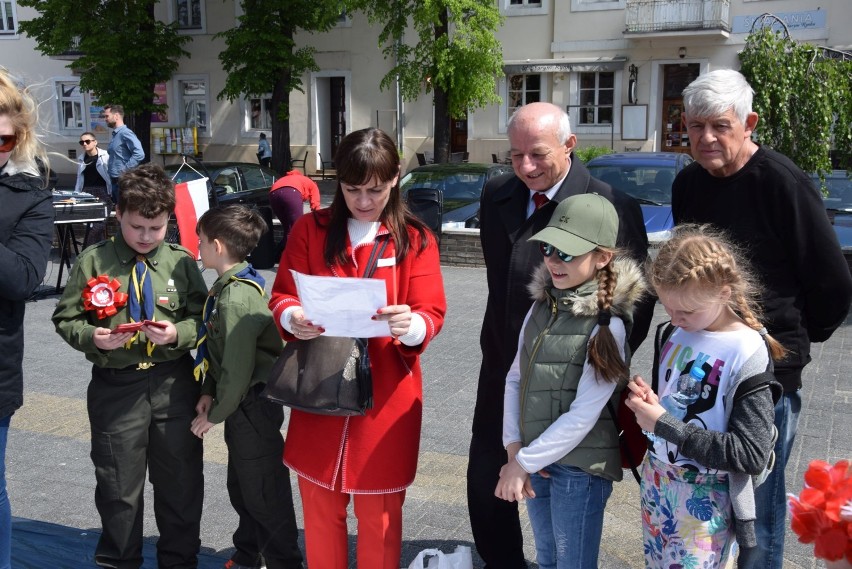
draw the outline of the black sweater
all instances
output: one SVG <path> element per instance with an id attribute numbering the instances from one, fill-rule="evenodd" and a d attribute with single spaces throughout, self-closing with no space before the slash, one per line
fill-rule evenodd
<path id="1" fill-rule="evenodd" d="M 763 289 L 760 296 L 764 312 L 764 322 L 771 335 L 790 350 L 790 354 L 775 366 L 776 377 L 787 392 L 801 388 L 801 370 L 810 360 L 810 342 L 824 342 L 846 318 L 852 298 L 852 277 L 828 218 L 820 196 L 808 177 L 785 156 L 761 146 L 741 170 L 728 177 L 712 177 L 697 161 L 684 169 L 674 181 L 672 206 L 675 223 L 710 223 L 726 231 L 751 263 Z"/>

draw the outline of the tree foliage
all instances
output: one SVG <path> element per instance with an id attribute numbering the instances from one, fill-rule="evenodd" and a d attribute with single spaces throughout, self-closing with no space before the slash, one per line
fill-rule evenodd
<path id="1" fill-rule="evenodd" d="M 21 30 L 36 41 L 40 52 L 50 57 L 73 50 L 82 54 L 67 66 L 80 76 L 80 89 L 93 93 L 100 101 L 124 105 L 127 123 L 135 131 L 149 157 L 151 111 L 163 110 L 153 101 L 155 83 L 169 80 L 177 69 L 180 58 L 189 55 L 182 47 L 191 37 L 179 35 L 175 26 L 154 19 L 154 0 L 19 0 L 19 5 L 34 8 L 41 14 L 33 19 L 19 23 Z"/>
<path id="2" fill-rule="evenodd" d="M 402 97 L 409 101 L 417 100 L 423 93 L 434 92 L 435 114 L 435 156 L 437 162 L 447 161 L 449 154 L 449 131 L 451 118 L 464 118 L 469 110 L 500 102 L 496 89 L 496 79 L 502 72 L 502 49 L 494 34 L 502 22 L 497 7 L 493 0 L 355 0 L 351 5 L 365 11 L 371 22 L 382 24 L 379 42 L 387 59 L 393 61 L 393 66 L 380 83 L 383 89 L 392 88 L 398 76 Z M 414 34 L 405 34 L 409 30 L 413 30 Z"/>
<path id="3" fill-rule="evenodd" d="M 741 70 L 755 91 L 753 108 L 760 118 L 756 133 L 757 141 L 772 147 L 786 155 L 805 171 L 818 171 L 822 174 L 832 168 L 830 154 L 833 150 L 840 163 L 852 171 L 852 53 L 844 59 L 843 54 L 817 46 L 793 41 L 785 31 L 774 31 L 769 27 L 759 27 L 748 36 L 745 49 L 740 54 Z"/>
<path id="4" fill-rule="evenodd" d="M 282 173 L 290 164 L 289 101 L 290 93 L 295 90 L 303 92 L 301 79 L 304 72 L 318 70 L 311 47 L 297 47 L 294 37 L 298 31 L 313 32 L 327 31 L 334 26 L 343 10 L 341 0 L 240 0 L 242 11 L 238 26 L 217 35 L 225 39 L 227 48 L 218 55 L 227 76 L 225 87 L 218 95 L 219 99 L 226 98 L 232 102 L 241 96 L 260 97 L 272 93 L 272 167 Z"/>

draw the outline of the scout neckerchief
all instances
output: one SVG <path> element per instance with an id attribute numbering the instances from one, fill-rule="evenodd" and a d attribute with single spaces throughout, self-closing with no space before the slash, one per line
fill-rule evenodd
<path id="1" fill-rule="evenodd" d="M 131 274 L 131 279 L 128 290 L 129 299 L 128 308 L 131 322 L 141 322 L 145 320 L 154 320 L 154 298 L 152 278 L 149 272 L 146 257 L 142 255 L 137 255 L 135 264 Z M 138 330 L 125 346 L 128 350 L 133 343 L 138 342 L 140 333 Z M 155 345 L 148 340 L 147 345 L 147 355 L 151 356 Z"/>
<path id="2" fill-rule="evenodd" d="M 193 371 L 196 381 L 200 381 L 204 379 L 209 368 L 209 352 L 207 344 L 208 327 L 208 323 L 213 312 L 217 295 L 211 290 L 205 302 L 203 313 L 203 318 L 197 336 L 195 364 Z M 258 274 L 254 268 L 249 264 L 247 267 L 230 277 L 225 285 L 237 281 L 254 286 L 263 297 L 264 292 L 265 282 L 264 278 Z"/>

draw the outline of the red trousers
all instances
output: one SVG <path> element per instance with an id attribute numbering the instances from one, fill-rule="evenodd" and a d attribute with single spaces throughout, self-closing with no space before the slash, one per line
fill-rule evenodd
<path id="1" fill-rule="evenodd" d="M 348 494 L 335 490 L 330 490 L 299 477 L 299 486 L 303 509 L 306 554 L 308 567 L 323 569 L 346 569 L 348 565 L 348 545 L 347 512 L 350 496 L 354 497 L 354 510 L 357 521 L 357 565 L 359 569 L 400 569 L 402 531 L 402 507 L 405 497 L 405 491 L 379 494 Z"/>

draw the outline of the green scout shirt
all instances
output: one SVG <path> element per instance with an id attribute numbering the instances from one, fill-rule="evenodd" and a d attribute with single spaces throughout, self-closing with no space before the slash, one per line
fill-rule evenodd
<path id="1" fill-rule="evenodd" d="M 283 348 L 283 342 L 274 323 L 266 295 L 260 295 L 257 287 L 251 284 L 231 279 L 234 275 L 245 268 L 248 263 L 242 262 L 220 276 L 211 288 L 210 294 L 217 297 L 207 324 L 207 339 L 210 367 L 202 387 L 202 394 L 214 396 L 214 402 L 208 414 L 208 421 L 219 424 L 235 411 L 250 388 L 259 383 L 265 383 L 275 362 Z"/>
<path id="2" fill-rule="evenodd" d="M 86 249 L 78 256 L 60 300 L 52 317 L 57 332 L 69 345 L 85 354 L 87 359 L 97 366 L 107 368 L 121 368 L 144 362 L 163 362 L 176 359 L 194 349 L 207 290 L 196 261 L 187 249 L 175 244 L 163 243 L 146 255 L 153 286 L 155 311 L 153 320 L 174 322 L 177 330 L 177 343 L 169 346 L 155 346 L 151 356 L 147 354 L 147 337 L 141 332 L 138 341 L 132 344 L 129 349 L 122 347 L 109 351 L 103 351 L 96 347 L 93 340 L 94 330 L 99 327 L 113 329 L 120 324 L 130 322 L 128 304 L 118 308 L 116 314 L 99 319 L 96 311 L 84 309 L 82 294 L 91 278 L 105 275 L 120 282 L 119 292 L 127 293 L 137 254 L 124 240 L 120 232 L 112 238 Z"/>

